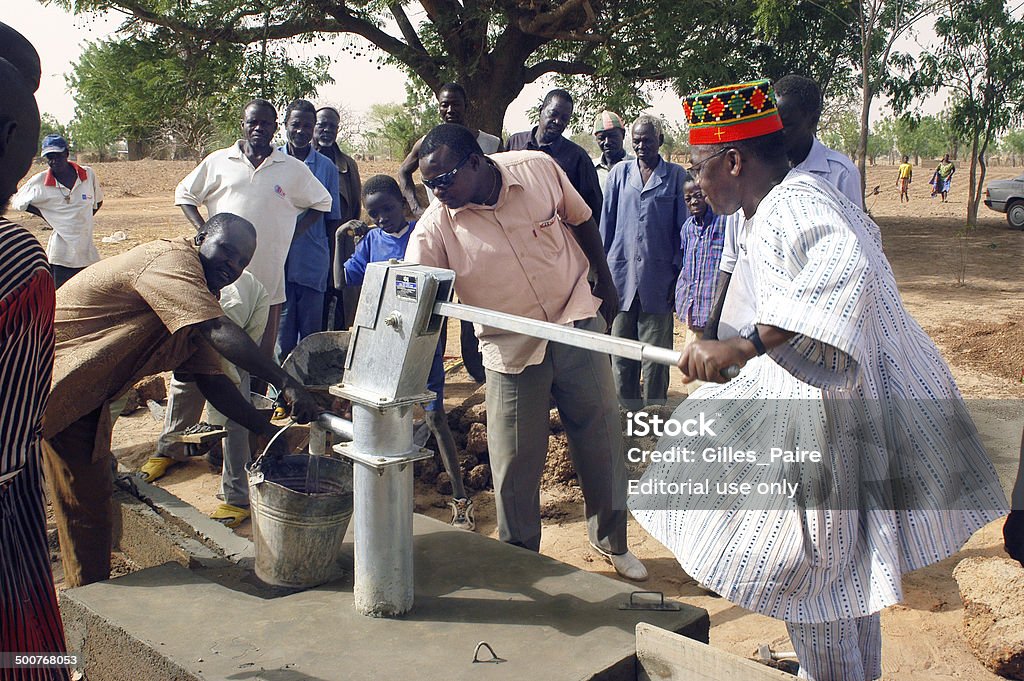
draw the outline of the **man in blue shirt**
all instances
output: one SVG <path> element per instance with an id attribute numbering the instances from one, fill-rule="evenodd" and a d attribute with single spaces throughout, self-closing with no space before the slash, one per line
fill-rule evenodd
<path id="1" fill-rule="evenodd" d="M 332 196 L 331 211 L 323 214 L 305 230 L 300 232 L 298 224 L 289 251 L 285 268 L 285 291 L 287 299 L 282 310 L 277 342 L 279 358 L 285 358 L 300 340 L 310 334 L 323 330 L 323 309 L 331 263 L 330 239 L 341 221 L 338 172 L 334 162 L 312 148 L 313 133 L 316 122 L 316 110 L 312 103 L 299 99 L 288 105 L 285 117 L 285 129 L 288 142 L 280 150 L 303 161 Z"/>
<path id="2" fill-rule="evenodd" d="M 668 348 L 672 347 L 674 287 L 681 266 L 680 227 L 688 214 L 683 187 L 688 175 L 682 167 L 662 159 L 659 150 L 664 141 L 660 119 L 645 115 L 638 118 L 631 128 L 631 140 L 637 157 L 635 161 L 617 163 L 610 171 L 606 185 L 600 223 L 606 257 L 620 298 L 620 310 L 611 327 L 612 335 Z M 668 368 L 653 363 L 613 358 L 613 372 L 620 405 L 633 411 L 647 404 L 666 404 L 669 379 Z"/>

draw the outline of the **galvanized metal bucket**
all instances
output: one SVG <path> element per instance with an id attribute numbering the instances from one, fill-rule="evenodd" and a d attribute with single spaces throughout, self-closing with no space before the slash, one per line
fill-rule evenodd
<path id="1" fill-rule="evenodd" d="M 249 485 L 255 555 L 255 571 L 258 578 L 266 583 L 279 586 L 302 588 L 312 587 L 340 576 L 338 557 L 353 511 L 352 471 L 350 462 L 332 458 L 298 454 L 272 460 L 262 457 L 249 469 Z"/>

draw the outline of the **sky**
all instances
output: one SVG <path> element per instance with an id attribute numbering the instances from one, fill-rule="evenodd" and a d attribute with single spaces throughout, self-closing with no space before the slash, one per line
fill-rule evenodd
<path id="1" fill-rule="evenodd" d="M 27 37 L 40 53 L 42 64 L 42 81 L 36 97 L 41 112 L 51 114 L 64 124 L 74 116 L 74 102 L 67 90 L 64 76 L 79 57 L 87 42 L 111 37 L 120 23 L 119 15 L 94 14 L 76 17 L 56 7 L 45 7 L 36 0 L 3 0 L 3 9 L 0 18 Z M 314 99 L 316 104 L 344 105 L 357 114 L 366 114 L 373 103 L 404 102 L 406 75 L 396 67 L 372 63 L 365 50 L 361 58 L 353 57 L 351 52 L 343 52 L 343 39 L 334 44 L 320 43 L 315 47 L 307 45 L 296 46 L 293 51 L 296 56 L 305 57 L 323 54 L 332 58 L 331 74 L 335 80 L 335 84 L 322 86 Z M 545 92 L 553 86 L 551 80 L 542 80 L 528 86 L 508 108 L 504 124 L 505 130 L 512 132 L 531 128 L 527 111 L 536 106 Z M 681 102 L 671 94 L 665 94 L 652 104 L 652 111 L 671 120 L 679 120 L 683 117 Z"/>
<path id="2" fill-rule="evenodd" d="M 41 112 L 51 114 L 64 124 L 74 116 L 74 102 L 67 90 L 64 76 L 78 58 L 87 42 L 111 37 L 120 22 L 119 14 L 94 14 L 76 17 L 56 7 L 45 7 L 36 0 L 3 0 L 0 18 L 23 34 L 36 46 L 42 60 L 42 78 L 37 100 Z M 335 80 L 335 84 L 322 86 L 314 99 L 316 104 L 344 105 L 355 114 L 366 114 L 373 103 L 404 102 L 406 75 L 396 67 L 373 63 L 365 49 L 362 57 L 353 57 L 351 52 L 343 52 L 344 38 L 333 44 L 319 42 L 317 46 L 303 45 L 293 48 L 294 56 L 305 57 L 323 54 L 332 58 L 331 74 Z M 527 112 L 536 107 L 544 93 L 553 86 L 550 77 L 527 86 L 507 110 L 504 123 L 505 131 L 514 132 L 531 128 Z M 649 111 L 675 122 L 683 118 L 681 101 L 669 91 L 655 97 Z M 933 113 L 941 108 L 943 102 L 937 101 L 925 107 L 926 113 Z M 877 99 L 872 114 L 873 118 L 883 115 L 882 102 Z"/>

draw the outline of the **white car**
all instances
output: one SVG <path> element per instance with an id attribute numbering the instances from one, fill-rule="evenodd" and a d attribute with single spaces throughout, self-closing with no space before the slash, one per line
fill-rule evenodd
<path id="1" fill-rule="evenodd" d="M 1024 229 L 1024 173 L 1016 178 L 1005 180 L 994 180 L 988 183 L 985 191 L 984 204 L 995 211 L 1006 213 L 1008 225 L 1013 229 Z"/>

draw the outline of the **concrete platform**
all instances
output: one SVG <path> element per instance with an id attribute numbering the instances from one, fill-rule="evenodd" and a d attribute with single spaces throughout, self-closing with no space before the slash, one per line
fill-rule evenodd
<path id="1" fill-rule="evenodd" d="M 374 619 L 357 614 L 352 605 L 351 570 L 347 577 L 311 590 L 296 592 L 264 586 L 248 571 L 238 566 L 189 569 L 177 564 L 159 566 L 110 581 L 65 591 L 60 598 L 70 650 L 84 653 L 89 681 L 265 679 L 269 681 L 422 681 L 493 680 L 526 681 L 635 680 L 635 626 L 642 620 L 706 643 L 709 623 L 706 611 L 685 605 L 677 612 L 619 610 L 632 591 L 644 588 L 579 570 L 566 564 L 416 515 L 414 524 L 415 540 L 416 601 L 413 611 L 401 619 Z M 471 663 L 477 642 L 486 640 L 505 663 Z M 353 545 L 346 544 L 348 566 Z"/>

